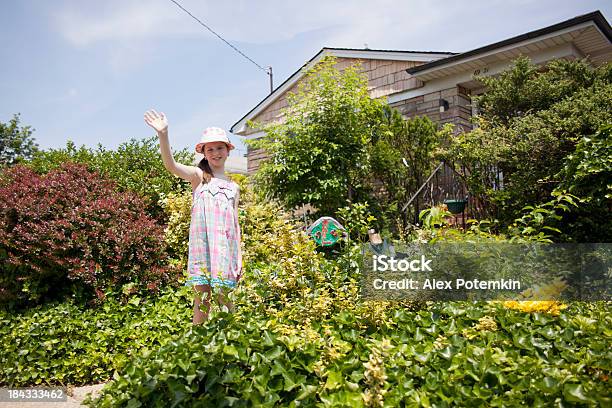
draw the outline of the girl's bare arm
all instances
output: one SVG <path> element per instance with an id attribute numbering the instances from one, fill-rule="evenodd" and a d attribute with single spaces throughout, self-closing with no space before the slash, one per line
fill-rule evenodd
<path id="1" fill-rule="evenodd" d="M 144 115 L 144 119 L 147 124 L 157 131 L 157 133 L 159 140 L 162 159 L 164 166 L 168 171 L 177 176 L 196 185 L 201 181 L 201 170 L 195 166 L 189 166 L 178 163 L 173 158 L 169 142 L 168 133 L 168 121 L 164 113 L 158 113 L 154 110 L 149 110 Z"/>

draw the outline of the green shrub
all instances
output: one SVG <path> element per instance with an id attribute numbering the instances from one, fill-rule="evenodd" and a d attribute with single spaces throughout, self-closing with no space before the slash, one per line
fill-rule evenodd
<path id="1" fill-rule="evenodd" d="M 607 382 L 612 368 L 609 349 L 610 334 L 607 328 L 612 322 L 608 304 L 573 304 L 557 317 L 538 313 L 531 314 L 505 309 L 500 304 L 448 303 L 433 304 L 429 310 L 415 312 L 402 309 L 393 311 L 394 325 L 373 330 L 349 312 L 342 312 L 308 325 L 295 325 L 287 321 L 271 320 L 252 315 L 246 321 L 239 315 L 217 314 L 212 321 L 187 333 L 181 338 L 160 348 L 158 352 L 136 358 L 102 392 L 98 400 L 90 401 L 91 406 L 316 406 L 422 406 L 547 406 L 552 401 L 564 405 L 607 405 L 612 400 Z"/>
<path id="2" fill-rule="evenodd" d="M 115 370 L 121 372 L 124 366 L 136 355 L 155 351 L 159 346 L 167 343 L 174 337 L 191 327 L 191 312 L 190 303 L 192 297 L 190 288 L 163 288 L 159 294 L 152 296 L 141 293 L 130 293 L 135 289 L 129 285 L 124 287 L 124 291 L 105 292 L 103 301 L 92 307 L 69 301 L 62 303 L 52 303 L 32 308 L 22 313 L 0 312 L 0 386 L 22 387 L 35 385 L 88 384 L 108 381 Z"/>
<path id="3" fill-rule="evenodd" d="M 576 241 L 608 242 L 612 241 L 612 217 L 601 216 L 608 213 L 612 207 L 612 158 L 612 124 L 607 124 L 599 129 L 594 135 L 584 136 L 579 140 L 573 153 L 566 157 L 564 166 L 557 176 L 562 181 L 557 188 L 557 192 L 566 190 L 580 198 L 580 205 L 573 209 L 565 218 L 564 222 L 568 225 L 567 230 L 575 231 L 574 236 Z"/>
<path id="4" fill-rule="evenodd" d="M 364 242 L 367 240 L 368 230 L 374 227 L 377 220 L 370 212 L 368 202 L 362 203 L 350 203 L 346 206 L 338 209 L 337 214 L 339 220 L 345 228 L 350 237 L 360 242 Z"/>
<path id="5" fill-rule="evenodd" d="M 601 211 L 609 210 L 610 201 L 604 197 L 608 190 L 606 180 L 610 180 L 609 158 L 607 154 L 610 134 L 604 130 L 612 121 L 612 63 L 593 68 L 587 61 L 557 61 L 549 63 L 543 71 L 524 58 L 519 58 L 510 70 L 494 77 L 481 78 L 487 89 L 484 95 L 476 99 L 480 109 L 477 128 L 450 139 L 443 155 L 446 160 L 457 164 L 456 169 L 464 178 L 471 194 L 488 212 L 487 216 L 498 218 L 505 227 L 512 224 L 526 206 L 538 206 L 550 201 L 551 193 L 565 190 L 589 201 L 583 201 L 565 216 L 560 229 L 568 239 L 607 242 L 610 235 L 609 223 L 598 222 Z M 605 201 L 605 205 L 594 205 Z"/>
<path id="6" fill-rule="evenodd" d="M 162 205 L 167 215 L 168 222 L 164 231 L 164 239 L 170 251 L 170 255 L 174 260 L 178 268 L 186 271 L 188 259 L 189 234 L 191 217 L 191 209 L 193 196 L 191 191 L 185 191 L 178 193 L 171 193 L 165 196 L 162 200 Z"/>

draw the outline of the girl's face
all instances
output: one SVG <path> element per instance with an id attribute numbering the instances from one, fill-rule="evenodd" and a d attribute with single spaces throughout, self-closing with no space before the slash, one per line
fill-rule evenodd
<path id="1" fill-rule="evenodd" d="M 228 148 L 226 144 L 222 142 L 212 142 L 206 144 L 204 148 L 204 154 L 211 166 L 217 167 L 223 165 L 227 158 L 229 154 Z"/>

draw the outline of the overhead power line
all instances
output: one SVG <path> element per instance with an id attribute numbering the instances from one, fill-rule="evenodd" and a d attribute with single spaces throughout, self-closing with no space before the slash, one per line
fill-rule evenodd
<path id="1" fill-rule="evenodd" d="M 241 51 L 218 34 L 211 28 L 190 12 L 175 0 L 169 0 L 172 2 L 204 27 L 233 49 L 260 69 L 264 71 L 269 76 L 270 80 L 270 92 L 274 91 L 273 90 L 273 83 L 272 68 L 271 66 L 266 69 L 254 61 Z"/>

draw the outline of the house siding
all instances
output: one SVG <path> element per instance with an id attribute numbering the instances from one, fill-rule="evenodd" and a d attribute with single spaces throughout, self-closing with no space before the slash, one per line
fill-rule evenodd
<path id="1" fill-rule="evenodd" d="M 248 146 L 247 151 L 247 174 L 254 174 L 259 167 L 261 162 L 267 157 L 263 149 L 254 149 Z"/>
<path id="2" fill-rule="evenodd" d="M 337 58 L 336 66 L 340 71 L 356 63 L 361 63 L 361 71 L 367 75 L 368 81 L 368 88 L 371 98 L 385 97 L 400 92 L 422 87 L 423 83 L 410 75 L 404 70 L 423 64 L 419 62 L 382 60 L 370 60 L 346 58 Z M 298 87 L 302 80 L 300 80 L 263 111 L 253 118 L 253 121 L 262 125 L 282 120 L 282 110 L 288 106 L 287 94 L 297 92 Z M 260 164 L 266 157 L 262 149 L 253 149 L 249 147 L 247 151 L 248 173 L 252 174 L 259 168 Z M 246 136 L 255 133 L 259 130 L 249 128 L 245 133 Z"/>
<path id="3" fill-rule="evenodd" d="M 427 116 L 432 120 L 442 125 L 448 123 L 456 125 L 456 131 L 467 131 L 472 129 L 472 125 L 470 121 L 472 114 L 470 90 L 459 86 L 455 86 L 450 88 L 426 94 L 416 97 L 390 104 L 390 106 L 397 109 L 405 119 L 412 118 L 416 116 Z M 448 101 L 449 107 L 445 112 L 440 112 L 439 107 L 439 101 L 442 99 Z"/>

